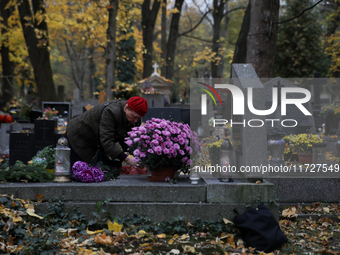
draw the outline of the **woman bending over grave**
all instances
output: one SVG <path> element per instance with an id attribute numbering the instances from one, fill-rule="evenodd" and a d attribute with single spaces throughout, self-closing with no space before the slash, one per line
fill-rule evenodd
<path id="1" fill-rule="evenodd" d="M 123 161 L 130 165 L 135 167 L 137 163 L 135 162 L 133 157 L 129 157 L 125 152 L 128 146 L 124 143 L 124 139 L 132 128 L 139 123 L 141 119 L 146 113 L 148 109 L 147 101 L 141 97 L 131 97 L 128 101 L 119 100 L 115 100 L 108 102 L 104 102 L 98 105 L 69 121 L 66 131 L 66 135 L 71 149 L 71 162 L 72 166 L 77 161 L 82 161 L 96 165 L 101 161 L 106 165 L 111 167 L 120 168 Z"/>

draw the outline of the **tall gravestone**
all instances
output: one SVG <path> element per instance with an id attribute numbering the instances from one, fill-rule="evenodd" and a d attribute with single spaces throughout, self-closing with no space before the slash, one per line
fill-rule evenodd
<path id="1" fill-rule="evenodd" d="M 235 152 L 235 157 L 237 169 L 240 169 L 240 166 L 253 168 L 268 164 L 267 149 L 267 135 L 266 126 L 258 127 L 252 127 L 249 125 L 260 125 L 259 121 L 255 122 L 248 122 L 253 119 L 265 122 L 265 116 L 259 116 L 250 112 L 247 106 L 247 88 L 253 88 L 253 104 L 256 110 L 265 110 L 265 104 L 264 87 L 257 75 L 252 65 L 253 64 L 232 64 L 232 80 L 236 86 L 242 90 L 245 99 L 244 102 L 244 115 L 233 115 L 232 118 L 233 123 L 232 128 L 232 136 Z M 261 177 L 261 174 L 248 172 L 250 173 L 245 173 L 247 178 Z"/>
<path id="2" fill-rule="evenodd" d="M 34 128 L 34 124 L 20 123 L 1 123 L 0 134 L 0 154 L 7 154 L 9 153 L 10 133 L 13 132 L 18 132 L 24 130 L 30 130 Z"/>
<path id="3" fill-rule="evenodd" d="M 312 115 L 308 116 L 304 115 L 301 111 L 296 105 L 292 104 L 286 104 L 286 115 L 284 116 L 281 115 L 281 101 L 280 97 L 282 88 L 299 88 L 289 79 L 284 79 L 280 77 L 276 77 L 276 78 L 264 83 L 265 91 L 265 109 L 269 109 L 272 104 L 273 95 L 272 90 L 273 87 L 277 87 L 278 91 L 278 105 L 275 111 L 271 114 L 265 117 L 268 120 L 273 119 L 280 120 L 275 122 L 267 121 L 267 129 L 269 129 L 273 126 L 279 128 L 287 134 L 293 134 L 306 133 L 311 132 L 315 134 L 315 126 L 314 119 Z M 306 96 L 302 93 L 287 93 L 287 99 L 296 99 L 303 98 Z M 312 114 L 313 112 L 312 107 L 310 101 L 302 105 Z M 294 128 L 295 122 L 289 121 L 286 122 L 286 125 L 281 125 L 281 121 L 285 120 L 294 119 L 297 123 Z M 308 85 L 309 79 L 299 80 L 303 82 L 306 88 Z"/>

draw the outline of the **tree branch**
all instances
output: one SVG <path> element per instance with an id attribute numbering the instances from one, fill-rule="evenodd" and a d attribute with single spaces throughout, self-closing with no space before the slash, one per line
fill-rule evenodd
<path id="1" fill-rule="evenodd" d="M 273 20 L 273 23 L 278 24 L 280 24 L 288 22 L 303 15 L 305 12 L 313 8 L 323 1 L 324 0 L 321 0 L 317 2 L 317 3 L 310 7 L 303 10 L 302 13 L 301 13 L 298 15 L 289 19 L 282 21 L 274 22 Z"/>
<path id="2" fill-rule="evenodd" d="M 237 7 L 226 12 L 223 16 L 226 16 L 232 12 L 238 10 L 244 10 L 247 8 L 243 6 L 240 7 Z"/>
<path id="3" fill-rule="evenodd" d="M 206 42 L 211 43 L 213 43 L 213 41 L 203 39 L 198 37 L 188 35 L 184 35 L 182 36 L 192 38 L 197 40 Z"/>
<path id="4" fill-rule="evenodd" d="M 207 15 L 207 14 L 211 12 L 211 9 L 209 9 L 202 17 L 195 26 L 185 32 L 179 34 L 171 40 L 172 41 L 167 43 L 171 43 L 174 40 L 181 36 L 183 36 L 191 32 L 195 29 L 197 28 Z"/>
<path id="5" fill-rule="evenodd" d="M 205 14 L 201 11 L 201 10 L 199 5 L 197 4 L 195 0 L 193 0 L 194 5 L 196 6 L 199 12 L 203 15 Z M 206 17 L 211 26 L 213 26 L 213 24 L 209 17 Z M 207 8 L 210 9 L 206 1 L 205 1 Z"/>

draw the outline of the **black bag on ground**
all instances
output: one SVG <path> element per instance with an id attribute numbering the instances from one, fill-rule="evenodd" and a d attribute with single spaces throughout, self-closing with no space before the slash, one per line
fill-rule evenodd
<path id="1" fill-rule="evenodd" d="M 267 253 L 279 248 L 283 244 L 288 241 L 287 237 L 283 233 L 278 223 L 271 212 L 262 202 L 257 208 L 252 208 L 241 215 L 235 217 L 234 222 L 235 227 L 239 229 L 241 233 L 242 238 L 246 243 L 249 247 L 250 246 L 257 249 L 255 250 L 263 251 Z"/>

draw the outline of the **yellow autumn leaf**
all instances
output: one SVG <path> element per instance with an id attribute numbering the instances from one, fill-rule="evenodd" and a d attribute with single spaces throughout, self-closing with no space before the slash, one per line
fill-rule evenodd
<path id="1" fill-rule="evenodd" d="M 174 239 L 170 239 L 168 243 L 170 245 L 174 243 Z"/>
<path id="2" fill-rule="evenodd" d="M 189 238 L 189 235 L 187 234 L 183 234 L 180 238 L 180 240 L 184 240 Z"/>
<path id="3" fill-rule="evenodd" d="M 157 235 L 157 238 L 163 238 L 163 240 L 166 236 L 166 234 L 162 233 L 164 234 L 161 234 Z"/>
<path id="4" fill-rule="evenodd" d="M 97 255 L 98 253 L 91 250 L 80 247 L 79 250 L 80 254 L 85 255 Z"/>
<path id="5" fill-rule="evenodd" d="M 146 235 L 146 232 L 143 230 L 138 230 L 140 231 L 136 234 L 142 237 Z"/>
<path id="6" fill-rule="evenodd" d="M 26 211 L 29 216 L 36 217 L 40 219 L 43 219 L 43 217 L 36 214 L 35 215 L 34 205 L 32 204 L 27 204 L 23 207 L 27 208 Z"/>
<path id="7" fill-rule="evenodd" d="M 192 253 L 195 253 L 195 248 L 193 246 L 185 245 L 183 247 L 183 251 L 186 253 L 190 253 L 188 252 Z"/>
<path id="8" fill-rule="evenodd" d="M 109 219 L 107 222 L 108 228 L 110 231 L 117 232 L 121 232 L 123 226 L 119 224 L 116 222 L 112 223 Z"/>
<path id="9" fill-rule="evenodd" d="M 23 219 L 19 216 L 13 214 L 12 217 L 14 223 L 19 222 Z"/>
<path id="10" fill-rule="evenodd" d="M 179 13 L 179 11 L 176 7 L 170 12 L 173 13 Z"/>
<path id="11" fill-rule="evenodd" d="M 92 231 L 88 230 L 88 229 L 87 227 L 86 231 L 88 235 L 92 235 L 100 233 L 104 231 L 105 230 L 100 230 Z"/>

